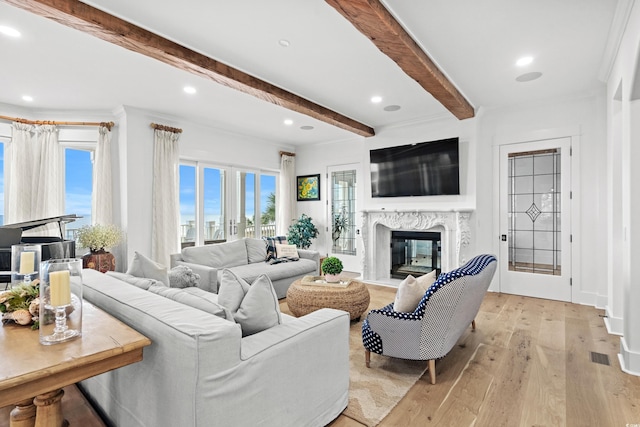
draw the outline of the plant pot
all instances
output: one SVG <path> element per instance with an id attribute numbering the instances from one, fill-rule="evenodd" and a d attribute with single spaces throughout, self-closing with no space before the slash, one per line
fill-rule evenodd
<path id="1" fill-rule="evenodd" d="M 338 283 L 340 280 L 340 274 L 325 274 L 325 281 L 328 283 Z"/>
<path id="2" fill-rule="evenodd" d="M 88 268 L 96 270 L 104 273 L 108 271 L 115 271 L 116 265 L 115 261 L 115 257 L 112 253 L 102 250 L 98 251 L 91 251 L 82 257 L 83 263 L 83 268 Z"/>

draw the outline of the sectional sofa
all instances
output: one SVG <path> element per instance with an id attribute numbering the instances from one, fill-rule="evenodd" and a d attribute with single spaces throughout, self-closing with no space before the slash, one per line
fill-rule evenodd
<path id="1" fill-rule="evenodd" d="M 235 241 L 200 246 L 186 247 L 179 253 L 171 255 L 171 267 L 185 265 L 201 276 L 201 281 L 215 283 L 211 288 L 211 291 L 217 293 L 223 269 L 227 268 L 250 283 L 261 274 L 265 274 L 270 278 L 278 298 L 284 298 L 289 287 L 294 281 L 306 275 L 314 275 L 319 274 L 319 253 L 316 251 L 297 249 L 299 257 L 297 261 L 270 264 L 267 260 L 267 248 L 265 240 L 252 238 L 245 238 Z"/>
<path id="2" fill-rule="evenodd" d="M 299 318 L 282 314 L 282 323 L 260 332 L 242 338 L 240 325 L 227 318 L 230 313 L 217 307 L 217 295 L 198 288 L 173 289 L 167 288 L 160 294 L 151 292 L 153 279 L 129 278 L 125 282 L 126 275 L 107 275 L 86 268 L 83 272 L 84 299 L 115 317 L 149 338 L 153 344 L 145 348 L 142 361 L 83 381 L 78 384 L 109 425 L 132 427 L 190 426 L 195 427 L 224 426 L 324 426 L 339 415 L 347 405 L 349 381 L 349 315 L 345 312 L 329 309 L 323 309 Z"/>

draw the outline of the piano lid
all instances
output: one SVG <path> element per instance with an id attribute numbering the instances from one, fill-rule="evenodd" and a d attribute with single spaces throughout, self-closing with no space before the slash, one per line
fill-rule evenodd
<path id="1" fill-rule="evenodd" d="M 73 214 L 66 215 L 58 216 L 53 217 L 22 222 L 19 223 L 7 224 L 0 226 L 0 228 L 21 228 L 23 232 L 35 228 L 48 224 L 53 223 L 57 223 L 60 231 L 60 237 L 64 238 L 62 230 L 62 225 L 72 222 L 83 217 Z"/>

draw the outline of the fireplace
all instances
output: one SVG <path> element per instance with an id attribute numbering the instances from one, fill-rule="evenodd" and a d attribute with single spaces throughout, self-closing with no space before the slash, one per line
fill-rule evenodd
<path id="1" fill-rule="evenodd" d="M 403 279 L 410 275 L 417 277 L 429 273 L 436 269 L 436 274 L 440 274 L 441 270 L 441 238 L 439 232 L 419 231 L 391 231 L 391 277 L 395 279 Z"/>
<path id="2" fill-rule="evenodd" d="M 471 211 L 396 211 L 376 210 L 376 211 L 362 211 L 362 238 L 364 250 L 361 259 L 363 279 L 368 280 L 393 283 L 392 278 L 392 258 L 390 253 L 392 244 L 392 232 L 420 232 L 440 233 L 439 253 L 440 263 L 435 266 L 443 271 L 449 271 L 465 263 L 468 259 L 468 249 L 471 237 L 470 226 Z"/>

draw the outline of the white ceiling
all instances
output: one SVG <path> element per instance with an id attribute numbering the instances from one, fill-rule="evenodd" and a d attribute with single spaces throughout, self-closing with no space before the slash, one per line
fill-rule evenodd
<path id="1" fill-rule="evenodd" d="M 94 0 L 87 3 L 374 128 L 379 128 L 451 114 L 323 0 L 180 0 Z M 12 26 L 23 34 L 17 40 L 0 35 L 1 79 L 0 102 L 39 111 L 62 110 L 112 111 L 123 104 L 177 118 L 183 118 L 280 143 L 295 145 L 352 138 L 354 134 L 268 103 L 156 61 L 7 4 L 0 2 L 0 25 Z M 477 109 L 515 105 L 533 101 L 590 94 L 604 87 L 598 78 L 618 0 L 482 0 L 382 0 L 385 5 Z M 514 80 L 518 75 L 533 71 L 543 72 L 542 78 L 522 84 Z M 521 69 L 514 62 L 522 55 L 533 55 L 534 63 Z M 195 95 L 186 95 L 182 89 L 188 84 L 198 89 Z M 397 112 L 385 112 L 382 107 L 395 104 L 403 107 Z M 372 94 L 384 97 L 381 105 L 369 102 Z M 27 93 L 35 99 L 29 104 L 20 98 Z M 283 126 L 285 117 L 295 120 L 293 126 Z M 286 49 L 278 43 L 283 38 L 291 43 Z M 300 130 L 305 125 L 315 126 L 313 130 Z"/>

